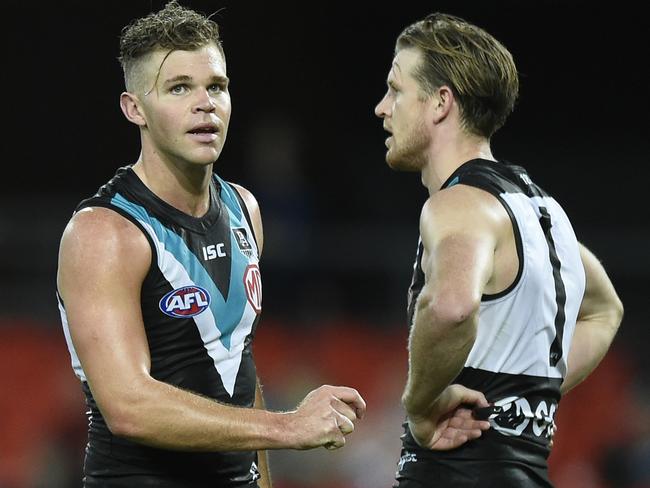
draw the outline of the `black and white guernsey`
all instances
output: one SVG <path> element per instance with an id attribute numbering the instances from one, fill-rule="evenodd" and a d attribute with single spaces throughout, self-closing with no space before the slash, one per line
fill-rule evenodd
<path id="1" fill-rule="evenodd" d="M 480 438 L 452 451 L 435 452 L 422 449 L 414 441 L 406 425 L 400 469 L 427 460 L 434 464 L 458 461 L 498 461 L 529 465 L 544 470 L 549 452 L 548 444 L 555 427 L 554 418 L 560 398 L 560 387 L 567 371 L 567 357 L 585 287 L 585 275 L 575 234 L 567 216 L 557 201 L 533 183 L 523 167 L 476 158 L 460 166 L 442 186 L 443 190 L 457 184 L 472 186 L 488 192 L 497 198 L 509 214 L 515 236 L 519 265 L 516 279 L 507 289 L 497 295 L 483 295 L 480 307 L 476 341 L 458 377 L 453 381 L 484 393 L 492 407 L 483 413 L 492 425 Z M 424 284 L 424 274 L 421 267 L 423 247 L 420 240 L 408 300 L 408 321 L 412 326 L 417 299 Z"/>

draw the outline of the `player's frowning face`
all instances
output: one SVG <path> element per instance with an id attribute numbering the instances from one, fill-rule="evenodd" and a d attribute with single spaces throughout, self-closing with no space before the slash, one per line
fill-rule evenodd
<path id="1" fill-rule="evenodd" d="M 213 163 L 219 156 L 225 142 L 231 111 L 231 104 L 224 56 L 215 45 L 211 44 L 193 51 L 159 51 L 153 54 L 147 65 L 149 72 L 147 78 L 150 82 L 150 87 L 141 98 L 146 120 L 146 136 L 150 143 L 162 158 L 192 164 L 204 165 Z"/>
<path id="2" fill-rule="evenodd" d="M 426 127 L 425 118 L 426 101 L 423 97 L 422 91 L 413 75 L 420 59 L 420 52 L 415 49 L 402 49 L 395 56 L 387 81 L 388 88 L 385 95 L 375 108 L 375 114 L 383 120 L 383 127 L 391 134 L 386 140 L 386 161 L 391 168 L 399 170 L 412 171 L 420 171 L 424 166 L 426 156 L 425 152 L 430 142 L 430 136 Z"/>

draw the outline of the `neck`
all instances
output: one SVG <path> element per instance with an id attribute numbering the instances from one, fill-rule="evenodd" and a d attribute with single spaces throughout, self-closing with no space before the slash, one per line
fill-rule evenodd
<path id="1" fill-rule="evenodd" d="M 459 134 L 446 144 L 431 148 L 426 166 L 422 169 L 422 183 L 428 190 L 430 195 L 436 193 L 447 180 L 461 165 L 470 160 L 479 158 L 496 161 L 491 152 L 489 140 L 485 138 L 471 135 Z"/>
<path id="2" fill-rule="evenodd" d="M 212 165 L 194 165 L 186 163 L 177 164 L 158 158 L 149 158 L 143 153 L 133 166 L 133 170 L 147 187 L 157 196 L 170 205 L 187 214 L 194 217 L 200 217 L 206 214 L 210 205 L 210 195 L 209 186 L 212 173 Z"/>

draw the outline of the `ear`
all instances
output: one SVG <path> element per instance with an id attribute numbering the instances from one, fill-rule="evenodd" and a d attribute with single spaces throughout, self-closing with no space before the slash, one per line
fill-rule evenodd
<path id="1" fill-rule="evenodd" d="M 431 102 L 433 105 L 433 121 L 435 125 L 445 120 L 450 113 L 455 100 L 453 92 L 447 85 L 443 85 L 435 91 L 435 92 L 432 96 Z"/>
<path id="2" fill-rule="evenodd" d="M 123 92 L 120 96 L 120 107 L 127 120 L 141 127 L 145 127 L 147 123 L 146 119 L 143 113 L 141 104 L 137 96 L 128 92 Z"/>

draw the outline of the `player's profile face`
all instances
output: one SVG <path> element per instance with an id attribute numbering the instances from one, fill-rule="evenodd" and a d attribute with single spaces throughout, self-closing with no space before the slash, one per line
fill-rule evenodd
<path id="1" fill-rule="evenodd" d="M 426 101 L 422 100 L 420 87 L 412 74 L 415 69 L 420 58 L 419 50 L 411 49 L 402 49 L 396 54 L 387 79 L 387 92 L 375 108 L 376 115 L 383 119 L 383 126 L 390 134 L 385 143 L 387 148 L 386 161 L 391 168 L 404 171 L 420 171 L 425 164 L 425 153 L 430 141 L 424 118 Z"/>
<path id="2" fill-rule="evenodd" d="M 196 50 L 190 51 L 175 50 L 171 52 L 161 51 L 154 53 L 148 65 L 152 89 L 142 99 L 147 118 L 147 135 L 163 156 L 193 164 L 211 164 L 218 158 L 225 142 L 231 111 L 231 101 L 229 92 L 225 58 L 217 46 L 210 44 Z"/>

